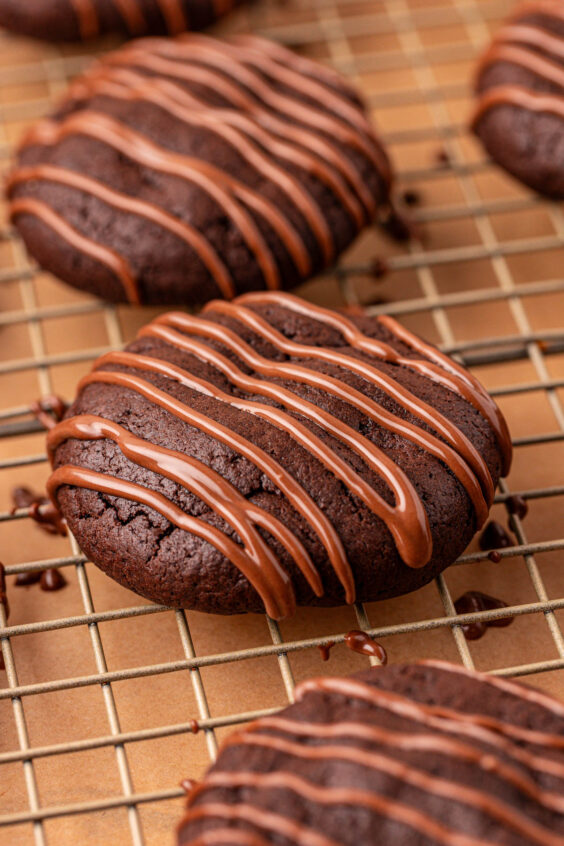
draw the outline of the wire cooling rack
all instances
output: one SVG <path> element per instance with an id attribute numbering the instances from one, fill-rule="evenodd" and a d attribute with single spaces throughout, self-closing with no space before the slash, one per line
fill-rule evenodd
<path id="1" fill-rule="evenodd" d="M 323 304 L 363 306 L 372 314 L 393 314 L 471 366 L 496 397 L 513 428 L 516 457 L 511 477 L 501 483 L 494 507 L 494 517 L 510 526 L 513 542 L 495 565 L 475 545 L 434 584 L 408 597 L 355 609 L 300 610 L 295 619 L 279 624 L 261 617 L 213 618 L 148 604 L 106 579 L 82 555 L 74 540 L 48 537 L 31 523 L 29 509 L 10 510 L 10 489 L 20 483 L 42 488 L 48 472 L 40 426 L 31 414 L 31 399 L 54 392 L 71 399 L 76 382 L 97 355 L 122 345 L 154 313 L 147 309 L 114 308 L 67 288 L 31 266 L 20 243 L 6 226 L 0 235 L 0 558 L 5 562 L 11 615 L 0 605 L 0 639 L 6 672 L 0 675 L 0 844 L 173 843 L 173 827 L 181 812 L 181 777 L 199 777 L 229 727 L 273 711 L 292 699 L 295 681 L 325 671 L 347 673 L 367 662 L 342 646 L 346 631 L 361 627 L 386 646 L 391 662 L 438 656 L 504 676 L 534 676 L 535 684 L 564 697 L 564 648 L 563 625 L 564 427 L 564 219 L 561 208 L 531 195 L 491 165 L 466 130 L 472 63 L 511 4 L 494 0 L 301 0 L 276 3 L 263 0 L 237 15 L 228 28 L 253 30 L 336 66 L 362 88 L 397 164 L 400 188 L 414 205 L 410 212 L 416 237 L 407 247 L 395 244 L 374 230 L 362 236 L 337 269 L 304 287 L 301 294 Z M 12 146 L 24 126 L 44 112 L 91 56 L 81 47 L 56 48 L 20 40 L 1 35 L 0 86 L 0 157 L 7 168 Z M 13 585 L 17 574 L 54 567 L 65 573 L 69 586 L 55 595 Z M 506 601 L 506 608 L 457 616 L 453 601 L 467 589 L 484 590 Z M 467 643 L 461 624 L 514 616 L 509 629 L 490 629 L 481 641 Z M 509 516 L 504 503 L 518 492 L 529 504 L 528 517 Z M 315 647 L 336 643 L 327 666 Z M 374 264 L 387 271 L 376 280 Z"/>

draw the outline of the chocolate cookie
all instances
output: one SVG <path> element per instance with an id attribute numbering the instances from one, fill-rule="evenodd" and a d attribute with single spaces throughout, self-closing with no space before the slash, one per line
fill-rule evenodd
<path id="1" fill-rule="evenodd" d="M 12 219 L 38 263 L 64 280 L 113 301 L 197 304 L 217 296 L 228 298 L 245 291 L 294 285 L 330 265 L 387 200 L 390 184 L 389 163 L 353 90 L 331 71 L 264 40 L 246 35 L 222 42 L 198 35 L 178 38 L 137 41 L 107 57 L 74 83 L 56 115 L 35 125 L 23 141 L 18 166 L 8 183 Z"/>
<path id="2" fill-rule="evenodd" d="M 240 4 L 242 0 L 0 0 L 0 26 L 17 33 L 46 40 L 59 41 L 87 40 L 105 33 L 118 33 L 128 37 L 163 34 L 174 35 L 187 30 L 198 30 L 210 25 Z"/>
<path id="3" fill-rule="evenodd" d="M 564 707 L 559 702 L 526 686 L 475 673 L 445 662 L 431 662 L 375 668 L 348 678 L 324 678 L 303 682 L 296 690 L 296 703 L 275 716 L 260 719 L 229 739 L 205 779 L 188 794 L 188 811 L 178 830 L 179 846 L 297 844 L 316 846 L 480 846 L 561 846 L 564 841 Z"/>
<path id="4" fill-rule="evenodd" d="M 410 591 L 428 582 L 457 557 L 486 518 L 498 477 L 509 468 L 511 446 L 503 416 L 472 375 L 389 318 L 348 318 L 286 294 L 258 293 L 209 304 L 201 317 L 169 312 L 145 327 L 126 351 L 104 355 L 78 386 L 78 397 L 64 420 L 51 430 L 47 441 L 55 463 L 48 487 L 85 553 L 113 578 L 144 596 L 167 605 L 223 613 L 266 610 L 275 619 L 291 615 L 297 605 L 331 605 L 379 599 Z"/>
<path id="5" fill-rule="evenodd" d="M 473 121 L 474 130 L 494 160 L 517 178 L 537 191 L 555 198 L 564 198 L 564 4 L 559 0 L 538 0 L 520 5 L 513 16 L 501 29 L 479 64 L 476 85 L 478 99 Z"/>

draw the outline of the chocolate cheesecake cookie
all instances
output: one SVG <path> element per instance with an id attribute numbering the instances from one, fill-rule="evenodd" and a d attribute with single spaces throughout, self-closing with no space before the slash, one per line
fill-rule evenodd
<path id="1" fill-rule="evenodd" d="M 117 33 L 126 37 L 134 37 L 142 35 L 173 35 L 189 30 L 198 30 L 208 26 L 225 15 L 243 0 L 0 0 L 0 26 L 16 33 L 50 41 L 68 41 L 87 40 L 106 33 Z"/>
<path id="2" fill-rule="evenodd" d="M 447 663 L 426 661 L 418 664 L 373 668 L 349 678 L 323 678 L 306 681 L 296 688 L 296 703 L 274 716 L 261 719 L 229 738 L 204 780 L 189 793 L 187 813 L 178 830 L 178 846 L 297 844 L 316 846 L 479 846 L 560 846 L 564 841 L 564 706 L 529 687 L 475 673 Z"/>
<path id="3" fill-rule="evenodd" d="M 337 74 L 272 43 L 248 35 L 222 41 L 194 35 L 177 38 L 139 40 L 108 56 L 74 83 L 56 114 L 33 127 L 22 143 L 17 167 L 8 182 L 11 218 L 38 264 L 71 284 L 110 300 L 162 304 L 199 304 L 219 295 L 228 299 L 244 291 L 293 286 L 329 266 L 388 201 L 390 174 L 388 160 L 354 91 Z"/>
<path id="4" fill-rule="evenodd" d="M 266 292 L 208 304 L 201 317 L 172 312 L 147 325 L 126 351 L 104 355 L 79 385 L 76 401 L 47 437 L 54 470 L 47 487 L 87 556 L 112 577 L 141 595 L 170 606 L 224 613 L 266 610 L 274 619 L 290 616 L 297 605 L 334 605 L 394 596 L 421 587 L 456 559 L 486 518 L 497 480 L 510 465 L 511 445 L 504 420 L 493 401 L 471 374 L 390 318 L 347 317 L 286 294 Z"/>
<path id="5" fill-rule="evenodd" d="M 564 198 L 564 4 L 559 0 L 534 0 L 520 5 L 513 16 L 499 31 L 480 62 L 476 80 L 477 104 L 473 119 L 474 130 L 493 159 L 515 177 L 537 191 L 555 198 Z"/>

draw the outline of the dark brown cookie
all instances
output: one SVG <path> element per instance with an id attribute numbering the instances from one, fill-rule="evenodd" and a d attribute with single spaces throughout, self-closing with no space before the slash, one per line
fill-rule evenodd
<path id="1" fill-rule="evenodd" d="M 296 690 L 296 703 L 275 716 L 262 718 L 230 738 L 202 783 L 191 790 L 187 801 L 188 811 L 177 832 L 180 846 L 228 845 L 251 846 L 306 844 L 313 846 L 415 846 L 561 846 L 564 841 L 564 706 L 529 687 L 475 673 L 440 661 L 372 669 L 348 678 L 324 678 L 303 682 Z"/>
<path id="2" fill-rule="evenodd" d="M 503 26 L 482 58 L 477 75 L 477 105 L 473 120 L 474 130 L 494 160 L 517 178 L 539 192 L 557 198 L 564 198 L 564 3 L 560 0 L 534 0 L 518 7 L 511 19 Z"/>
<path id="3" fill-rule="evenodd" d="M 208 26 L 225 15 L 243 0 L 0 0 L 0 26 L 17 33 L 51 41 L 64 41 L 87 40 L 105 33 L 118 33 L 127 37 L 164 34 L 173 35 L 189 30 L 198 30 Z"/>
<path id="4" fill-rule="evenodd" d="M 23 141 L 17 168 L 8 182 L 12 219 L 38 263 L 69 283 L 113 301 L 194 304 L 255 289 L 290 287 L 330 265 L 387 200 L 390 184 L 389 163 L 352 88 L 331 71 L 270 42 L 246 35 L 220 42 L 200 35 L 137 41 L 108 56 L 73 84 L 56 115 L 35 125 Z"/>
<path id="5" fill-rule="evenodd" d="M 486 518 L 500 472 L 509 469 L 511 447 L 505 423 L 493 401 L 470 374 L 389 318 L 348 318 L 286 294 L 255 293 L 232 302 L 214 301 L 200 318 L 180 313 L 165 314 L 143 329 L 126 352 L 104 355 L 79 385 L 77 399 L 63 420 L 47 435 L 55 470 L 47 486 L 86 554 L 109 575 L 140 594 L 167 605 L 223 613 L 266 610 L 276 619 L 292 614 L 296 604 L 332 605 L 398 595 L 424 585 L 457 557 Z"/>

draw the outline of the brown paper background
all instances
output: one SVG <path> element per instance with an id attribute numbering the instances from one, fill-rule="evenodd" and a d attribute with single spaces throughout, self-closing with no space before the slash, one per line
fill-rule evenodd
<path id="1" fill-rule="evenodd" d="M 476 301 L 432 313 L 415 309 L 401 317 L 408 326 L 441 343 L 441 320 L 450 327 L 452 343 L 517 334 L 527 325 L 532 332 L 563 330 L 564 291 L 518 298 L 519 286 L 561 279 L 564 226 L 560 208 L 538 200 L 484 160 L 483 153 L 464 128 L 470 105 L 468 89 L 474 55 L 512 4 L 508 2 L 453 0 L 291 0 L 277 3 L 257 2 L 223 26 L 223 31 L 251 29 L 286 41 L 307 54 L 335 64 L 360 85 L 390 146 L 400 176 L 398 189 L 417 188 L 423 201 L 413 215 L 420 220 L 421 244 L 398 246 L 373 229 L 364 234 L 344 259 L 343 266 L 359 268 L 348 289 L 365 302 L 397 303 L 476 290 Z M 76 382 L 101 348 L 130 338 L 157 310 L 122 307 L 112 310 L 29 267 L 20 244 L 9 235 L 6 223 L 0 239 L 0 318 L 7 313 L 19 322 L 0 325 L 0 411 L 22 408 L 22 421 L 31 400 L 50 389 L 71 399 Z M 12 147 L 28 123 L 43 113 L 92 54 L 113 44 L 57 47 L 0 35 L 0 157 L 7 168 Z M 85 613 L 75 567 L 64 568 L 69 587 L 57 594 L 13 587 L 14 567 L 24 562 L 70 555 L 69 539 L 49 537 L 28 519 L 0 522 L 0 559 L 9 567 L 10 625 L 58 619 Z M 111 732 L 100 684 L 22 698 L 31 747 L 105 736 Z M 41 808 L 122 796 L 116 751 L 111 747 L 35 760 L 34 767 Z M 169 726 L 200 716 L 189 670 L 119 682 L 111 684 L 122 732 Z M 201 675 L 212 718 L 283 705 L 288 699 L 276 655 L 203 668 Z M 20 685 L 95 674 L 96 665 L 90 630 L 85 625 L 10 638 Z M 174 612 L 100 623 L 98 629 L 109 671 L 181 660 L 185 657 Z M 174 790 L 183 776 L 200 777 L 209 760 L 205 735 L 185 734 L 125 745 L 135 793 Z M 477 669 L 490 670 L 559 658 L 558 646 L 542 613 L 520 617 L 508 629 L 494 629 L 468 649 Z M 494 565 L 488 561 L 449 569 L 445 580 L 453 599 L 468 589 L 480 589 L 516 605 L 538 600 L 523 556 Z M 258 647 L 272 642 L 265 618 L 258 616 L 226 618 L 187 614 L 197 656 Z M 132 843 L 126 807 L 60 818 L 45 821 L 42 834 L 50 844 Z M 562 389 L 549 393 L 539 391 L 499 399 L 515 438 L 562 431 Z M 564 441 L 518 447 L 508 484 L 513 491 L 563 485 Z M 410 596 L 366 607 L 370 624 L 377 627 L 444 616 L 445 610 L 435 583 Z M 450 628 L 380 638 L 393 662 L 432 657 L 461 660 Z M 279 628 L 285 641 L 342 633 L 359 626 L 352 608 L 325 611 L 303 609 Z M 343 675 L 366 665 L 366 660 L 339 645 L 325 666 L 316 647 L 290 654 L 289 663 L 296 682 L 326 670 Z M 145 843 L 170 846 L 183 801 L 179 798 L 137 806 Z M 563 499 L 556 496 L 532 499 L 524 527 L 529 542 L 561 539 L 564 520 Z M 96 612 L 146 604 L 87 564 L 86 571 Z M 0 765 L 0 816 L 29 809 L 22 762 Z M 474 368 L 489 388 L 540 380 L 531 358 Z M 49 471 L 45 462 L 0 469 L 0 514 L 11 507 L 10 490 L 21 483 L 42 489 Z M 549 599 L 564 597 L 562 551 L 536 556 Z M 0 461 L 44 453 L 43 436 L 36 434 L 0 439 Z M 343 305 L 342 292 L 333 274 L 302 287 L 301 294 L 323 304 Z M 20 748 L 10 699 L 0 701 L 0 754 Z M 83 354 L 85 360 L 6 372 L 8 364 L 32 357 Z M 0 829 L 0 845 L 43 842 L 28 823 Z M 499 287 L 501 278 L 517 286 L 513 301 L 480 302 L 479 290 Z M 535 684 L 563 697 L 564 677 L 560 670 L 535 675 Z M 389 259 L 394 271 L 377 283 L 364 270 L 376 256 Z M 518 248 L 504 259 L 471 257 L 493 241 Z M 564 355 L 544 356 L 545 378 L 564 378 Z M 20 320 L 26 311 L 70 306 L 81 313 Z M 446 143 L 458 168 L 437 169 L 436 153 Z M 468 203 L 488 203 L 487 214 L 472 217 Z M 445 264 L 433 259 L 454 248 L 462 251 Z M 422 270 L 415 269 L 409 253 L 422 254 Z M 494 515 L 506 523 L 505 509 L 497 504 Z M 230 730 L 217 730 L 219 741 Z"/>

